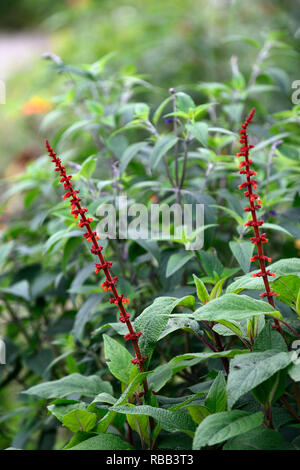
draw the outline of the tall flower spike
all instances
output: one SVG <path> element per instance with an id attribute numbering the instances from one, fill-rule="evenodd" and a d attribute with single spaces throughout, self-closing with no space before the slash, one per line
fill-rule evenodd
<path id="1" fill-rule="evenodd" d="M 80 191 L 72 189 L 71 176 L 67 176 L 64 165 L 62 166 L 61 161 L 51 147 L 47 139 L 46 142 L 46 147 L 49 154 L 56 166 L 55 171 L 59 171 L 64 188 L 66 192 L 63 197 L 64 200 L 71 197 L 71 213 L 76 219 L 80 215 L 79 227 L 83 227 L 86 231 L 83 235 L 87 241 L 92 243 L 91 253 L 98 256 L 100 263 L 96 263 L 96 274 L 102 269 L 106 279 L 102 284 L 105 290 L 111 291 L 114 297 L 110 299 L 110 303 L 118 306 L 120 313 L 119 320 L 127 326 L 129 333 L 124 336 L 126 341 L 131 340 L 136 356 L 131 362 L 138 365 L 140 372 L 144 372 L 145 368 L 144 361 L 148 358 L 142 355 L 138 344 L 138 340 L 142 333 L 133 331 L 135 330 L 130 320 L 130 316 L 125 309 L 124 304 L 129 303 L 129 299 L 126 299 L 123 294 L 119 295 L 116 287 L 117 277 L 112 277 L 110 273 L 112 262 L 107 262 L 102 253 L 102 246 L 98 245 L 99 236 L 92 229 L 90 225 L 93 219 L 85 216 L 87 209 L 81 207 L 80 199 L 77 195 Z M 148 386 L 146 378 L 143 383 L 144 389 L 147 394 Z"/>
<path id="2" fill-rule="evenodd" d="M 239 185 L 239 189 L 247 188 L 247 191 L 243 193 L 249 200 L 249 206 L 244 209 L 245 212 L 251 212 L 251 219 L 244 225 L 253 228 L 255 236 L 250 238 L 251 242 L 257 247 L 257 255 L 250 258 L 250 261 L 259 261 L 260 269 L 259 273 L 254 273 L 252 277 L 262 277 L 266 291 L 260 295 L 262 298 L 267 297 L 269 304 L 275 308 L 274 300 L 273 297 L 279 295 L 272 291 L 271 291 L 269 283 L 268 276 L 276 276 L 271 271 L 266 269 L 266 261 L 271 263 L 271 259 L 264 255 L 262 245 L 264 243 L 269 243 L 265 233 L 260 234 L 260 228 L 263 224 L 263 220 L 257 220 L 256 210 L 261 209 L 261 201 L 258 194 L 253 191 L 257 188 L 257 181 L 250 178 L 257 173 L 250 169 L 252 161 L 249 157 L 249 150 L 255 146 L 253 145 L 249 145 L 248 140 L 247 128 L 253 118 L 255 112 L 255 108 L 253 108 L 244 122 L 241 126 L 240 134 L 240 142 L 242 145 L 238 154 L 237 152 L 237 157 L 244 157 L 244 160 L 239 163 L 240 172 L 239 173 L 246 176 L 246 181 Z M 275 320 L 275 325 L 280 329 L 278 320 Z"/>

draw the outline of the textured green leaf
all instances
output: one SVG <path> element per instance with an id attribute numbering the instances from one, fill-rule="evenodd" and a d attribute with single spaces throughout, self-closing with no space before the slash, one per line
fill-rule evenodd
<path id="1" fill-rule="evenodd" d="M 227 406 L 226 380 L 223 373 L 219 372 L 210 389 L 208 393 L 207 397 L 205 401 L 205 405 L 211 413 L 216 413 L 225 411 Z"/>
<path id="2" fill-rule="evenodd" d="M 230 350 L 218 352 L 212 352 L 192 353 L 188 353 L 176 356 L 172 359 L 168 363 L 163 365 L 162 367 L 172 367 L 173 373 L 176 373 L 181 370 L 185 368 L 190 367 L 208 359 L 212 358 L 227 357 L 233 357 L 236 355 L 247 354 L 250 352 L 247 350 L 243 350 L 238 349 L 234 350 Z"/>
<path id="3" fill-rule="evenodd" d="M 251 263 L 250 259 L 253 253 L 254 247 L 254 245 L 250 242 L 245 241 L 243 242 L 231 242 L 229 243 L 231 250 L 244 272 L 247 273 L 249 272 Z"/>
<path id="4" fill-rule="evenodd" d="M 82 396 L 94 397 L 102 392 L 106 392 L 112 394 L 112 388 L 110 383 L 103 381 L 96 375 L 89 376 L 85 376 L 75 373 L 61 379 L 43 383 L 36 385 L 23 392 L 24 393 L 32 395 L 36 395 L 45 398 L 62 398 L 72 394 L 79 394 Z"/>
<path id="5" fill-rule="evenodd" d="M 289 443 L 284 440 L 280 433 L 274 430 L 268 429 L 263 426 L 251 430 L 239 436 L 239 435 L 230 440 L 224 445 L 223 450 L 272 450 L 276 451 L 281 450 L 295 450 L 295 448 Z"/>
<path id="6" fill-rule="evenodd" d="M 62 422 L 64 416 L 74 410 L 81 409 L 86 409 L 86 404 L 82 402 L 77 402 L 70 400 L 65 400 L 67 404 L 52 404 L 47 407 L 47 408 L 58 420 Z"/>
<path id="7" fill-rule="evenodd" d="M 165 328 L 168 322 L 168 315 L 178 306 L 183 306 L 194 309 L 195 305 L 195 298 L 192 296 L 188 296 L 181 299 L 179 299 L 172 297 L 158 297 L 153 304 L 146 308 L 137 318 L 134 323 L 136 331 L 142 331 L 142 335 L 139 341 L 139 344 L 143 354 L 147 356 L 150 359 L 159 337 L 162 332 Z"/>
<path id="8" fill-rule="evenodd" d="M 269 350 L 287 351 L 287 347 L 285 342 L 283 338 L 280 333 L 273 328 L 271 323 L 272 322 L 268 321 L 265 326 L 260 333 L 255 341 L 253 348 L 253 352 L 261 352 Z"/>
<path id="9" fill-rule="evenodd" d="M 96 414 L 87 411 L 82 409 L 75 409 L 64 415 L 62 421 L 63 425 L 69 429 L 73 432 L 82 431 L 89 432 L 96 426 L 97 418 Z"/>
<path id="10" fill-rule="evenodd" d="M 126 384 L 128 384 L 130 380 L 130 374 L 131 370 L 134 366 L 131 361 L 133 357 L 127 350 L 124 346 L 114 339 L 104 334 L 103 333 L 105 358 L 106 358 L 108 367 L 112 375 L 114 375 L 117 379 Z"/>
<path id="11" fill-rule="evenodd" d="M 300 277 L 300 259 L 296 258 L 290 258 L 288 259 L 283 259 L 269 265 L 268 269 L 276 274 L 275 280 L 276 280 L 283 276 L 291 275 L 295 275 Z M 262 278 L 253 277 L 253 273 L 256 273 L 260 270 L 256 270 L 243 276 L 238 278 L 238 279 L 228 286 L 226 292 L 234 292 L 239 291 L 245 289 L 260 289 L 264 290 L 264 284 Z"/>
<path id="12" fill-rule="evenodd" d="M 161 408 L 156 408 L 151 406 L 145 405 L 133 407 L 129 406 L 113 406 L 111 409 L 119 413 L 130 414 L 145 415 L 153 417 L 161 427 L 167 431 L 172 432 L 181 431 L 188 432 L 192 432 L 195 427 L 193 422 L 191 418 L 187 413 L 180 411 L 172 411 Z"/>
<path id="13" fill-rule="evenodd" d="M 198 450 L 205 446 L 211 446 L 225 441 L 235 436 L 238 436 L 261 425 L 263 421 L 263 412 L 258 412 L 252 415 L 247 412 L 238 410 L 233 410 L 231 411 L 223 412 L 208 416 L 201 422 L 196 431 L 193 442 L 193 449 Z"/>
<path id="14" fill-rule="evenodd" d="M 118 436 L 110 433 L 106 433 L 104 434 L 100 434 L 96 436 L 87 439 L 76 445 L 68 450 L 132 450 L 131 445 L 124 441 Z"/>
<path id="15" fill-rule="evenodd" d="M 209 299 L 209 295 L 204 283 L 203 284 L 202 280 L 195 275 L 193 273 L 194 284 L 195 282 L 197 293 L 197 295 L 199 299 L 202 304 L 206 303 Z"/>
<path id="16" fill-rule="evenodd" d="M 286 304 L 295 309 L 296 309 L 297 296 L 300 290 L 300 277 L 293 275 L 286 276 L 282 276 L 271 283 L 272 288 L 278 295 L 277 299 L 281 302 Z"/>
<path id="17" fill-rule="evenodd" d="M 221 320 L 234 321 L 238 321 L 246 318 L 250 318 L 257 315 L 270 315 L 277 318 L 281 318 L 281 314 L 270 305 L 264 301 L 256 300 L 244 295 L 226 294 L 209 302 L 195 311 L 193 315 L 196 320 L 217 321 Z"/>
<path id="18" fill-rule="evenodd" d="M 276 350 L 270 350 L 262 352 L 254 352 L 246 355 L 236 356 L 230 363 L 230 370 L 228 378 L 227 386 L 228 406 L 230 410 L 240 397 L 268 379 L 277 372 L 287 367 L 292 362 L 292 357 L 290 352 L 279 352 Z"/>

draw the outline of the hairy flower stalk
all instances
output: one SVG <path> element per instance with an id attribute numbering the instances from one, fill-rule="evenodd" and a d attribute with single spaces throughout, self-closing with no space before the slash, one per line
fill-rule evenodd
<path id="1" fill-rule="evenodd" d="M 113 263 L 106 261 L 102 253 L 103 247 L 98 244 L 99 236 L 92 229 L 90 224 L 93 222 L 93 219 L 86 216 L 87 209 L 82 207 L 80 203 L 81 200 L 78 196 L 79 191 L 73 189 L 71 181 L 72 176 L 67 176 L 65 169 L 60 160 L 49 144 L 47 139 L 45 144 L 49 154 L 56 166 L 55 171 L 60 172 L 61 177 L 60 181 L 63 185 L 66 192 L 63 196 L 64 200 L 69 198 L 71 206 L 71 213 L 76 220 L 80 216 L 78 226 L 87 230 L 83 235 L 87 241 L 92 243 L 91 253 L 97 256 L 100 262 L 95 264 L 97 274 L 102 269 L 106 279 L 101 285 L 105 291 L 111 291 L 113 296 L 109 302 L 118 306 L 120 313 L 119 320 L 127 326 L 129 332 L 124 337 L 126 341 L 131 341 L 135 352 L 136 357 L 131 362 L 137 365 L 141 373 L 145 371 L 144 361 L 148 358 L 142 355 L 137 341 L 143 332 L 135 332 L 134 328 L 130 320 L 130 316 L 123 305 L 129 303 L 129 299 L 125 298 L 123 294 L 119 295 L 116 286 L 118 278 L 111 275 L 110 270 Z M 143 383 L 145 393 L 149 392 L 146 378 Z"/>
<path id="2" fill-rule="evenodd" d="M 262 297 L 266 297 L 270 305 L 275 308 L 274 300 L 273 297 L 278 295 L 275 291 L 271 291 L 268 276 L 275 277 L 275 274 L 266 268 L 266 261 L 271 263 L 271 259 L 263 254 L 263 243 L 269 243 L 265 233 L 261 233 L 259 228 L 264 224 L 263 220 L 258 220 L 257 217 L 256 211 L 261 208 L 261 201 L 258 194 L 254 191 L 257 187 L 257 180 L 254 179 L 257 173 L 250 168 L 252 161 L 249 157 L 249 150 L 255 146 L 253 145 L 249 145 L 248 140 L 247 128 L 250 123 L 251 122 L 255 112 L 255 108 L 253 108 L 244 122 L 241 126 L 240 135 L 240 142 L 242 145 L 238 154 L 237 152 L 237 157 L 244 157 L 244 160 L 239 163 L 240 174 L 246 176 L 246 181 L 239 185 L 239 189 L 247 189 L 244 193 L 245 197 L 249 199 L 249 206 L 244 209 L 245 212 L 251 212 L 251 219 L 244 225 L 253 228 L 255 236 L 250 238 L 251 242 L 257 246 L 257 254 L 250 258 L 250 262 L 259 261 L 260 269 L 259 273 L 253 273 L 253 277 L 262 277 L 266 291 L 259 295 Z M 280 329 L 279 320 L 275 320 L 276 327 Z"/>

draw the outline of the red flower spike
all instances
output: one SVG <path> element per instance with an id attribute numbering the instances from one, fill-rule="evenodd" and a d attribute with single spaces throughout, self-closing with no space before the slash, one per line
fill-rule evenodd
<path id="1" fill-rule="evenodd" d="M 135 339 L 137 340 L 142 334 L 142 333 L 140 330 L 139 332 L 129 333 L 124 336 L 124 339 L 127 341 Z"/>
<path id="2" fill-rule="evenodd" d="M 251 242 L 257 247 L 257 254 L 250 258 L 250 261 L 259 261 L 260 269 L 259 273 L 253 273 L 253 277 L 262 277 L 266 291 L 261 296 L 262 298 L 267 297 L 268 303 L 275 308 L 273 297 L 276 296 L 276 292 L 271 291 L 269 283 L 268 276 L 273 276 L 274 278 L 276 274 L 266 269 L 266 261 L 271 262 L 271 259 L 263 254 L 262 243 L 269 243 L 265 233 L 261 234 L 259 228 L 259 227 L 263 225 L 263 220 L 257 220 L 256 210 L 261 208 L 261 201 L 258 194 L 254 193 L 253 191 L 257 186 L 257 181 L 253 179 L 251 181 L 251 176 L 256 176 L 256 172 L 249 168 L 253 161 L 249 157 L 249 152 L 254 146 L 249 144 L 248 141 L 247 127 L 251 122 L 255 112 L 255 108 L 253 108 L 244 122 L 241 126 L 240 135 L 240 141 L 242 145 L 240 151 L 237 155 L 238 157 L 243 156 L 244 160 L 239 163 L 238 168 L 242 169 L 239 173 L 246 176 L 246 181 L 239 185 L 239 189 L 247 187 L 248 191 L 244 192 L 244 196 L 249 199 L 249 206 L 244 209 L 245 212 L 249 212 L 251 215 L 251 220 L 244 224 L 245 226 L 252 227 L 254 231 L 255 236 L 250 238 Z M 281 333 L 280 323 L 275 319 L 275 325 Z"/>
<path id="3" fill-rule="evenodd" d="M 136 358 L 130 361 L 134 364 L 141 365 L 139 364 L 143 363 L 143 361 L 147 360 L 147 356 L 141 356 L 141 358 L 136 357 Z"/>
<path id="4" fill-rule="evenodd" d="M 278 294 L 274 291 L 270 291 L 272 292 L 264 292 L 260 294 L 260 297 L 270 297 L 276 296 L 280 295 Z"/>
<path id="5" fill-rule="evenodd" d="M 120 314 L 119 320 L 127 326 L 129 332 L 126 336 L 126 341 L 131 340 L 136 356 L 132 362 L 137 365 L 141 373 L 145 371 L 144 361 L 148 358 L 142 355 L 138 343 L 141 332 L 135 332 L 132 324 L 130 320 L 130 314 L 127 313 L 123 305 L 129 303 L 129 299 L 125 298 L 122 293 L 120 296 L 115 286 L 118 277 L 112 277 L 109 270 L 112 266 L 112 262 L 107 262 L 102 254 L 103 247 L 96 242 L 100 239 L 98 234 L 92 231 L 90 225 L 94 220 L 85 216 L 88 208 L 82 208 L 80 204 L 81 199 L 77 195 L 79 191 L 73 189 L 71 181 L 72 176 L 67 176 L 65 169 L 60 160 L 49 144 L 48 140 L 46 140 L 46 147 L 50 157 L 55 165 L 55 171 L 60 172 L 61 181 L 67 191 L 62 198 L 65 199 L 72 197 L 70 201 L 71 207 L 71 213 L 76 219 L 80 214 L 81 218 L 79 224 L 80 227 L 85 227 L 86 231 L 83 235 L 87 241 L 92 243 L 91 253 L 97 255 L 100 263 L 96 263 L 96 272 L 103 270 L 106 279 L 102 284 L 106 290 L 111 290 L 114 297 L 109 301 L 113 304 L 117 304 Z M 145 393 L 148 393 L 148 384 L 145 378 L 143 384 Z"/>

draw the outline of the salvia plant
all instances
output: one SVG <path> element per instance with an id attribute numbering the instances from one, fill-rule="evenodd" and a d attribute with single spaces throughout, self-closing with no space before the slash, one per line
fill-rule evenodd
<path id="1" fill-rule="evenodd" d="M 89 67 L 79 68 L 59 64 L 59 72 L 67 76 L 65 93 L 56 98 L 57 106 L 45 119 L 42 126 L 53 137 L 45 143 L 57 178 L 51 178 L 49 159 L 46 155 L 32 162 L 7 191 L 7 200 L 23 201 L 25 209 L 11 215 L 8 203 L 0 257 L 3 268 L 0 289 L 2 313 L 5 319 L 6 364 L 0 368 L 1 392 L 1 441 L 3 447 L 50 449 L 179 449 L 299 449 L 300 397 L 300 368 L 297 350 L 300 338 L 300 264 L 297 256 L 299 233 L 299 170 L 294 162 L 299 157 L 297 128 L 299 117 L 299 106 L 267 116 L 267 110 L 259 99 L 260 93 L 272 92 L 272 80 L 265 70 L 250 72 L 248 82 L 235 63 L 231 79 L 225 83 L 200 83 L 192 86 L 190 95 L 183 87 L 173 88 L 153 105 L 148 95 L 154 91 L 144 78 L 126 69 L 110 76 L 105 58 Z M 149 208 L 155 203 L 198 203 L 204 205 L 204 246 L 193 251 L 184 249 L 194 239 L 184 232 L 174 240 L 124 239 L 99 239 L 96 226 L 100 219 L 98 210 L 106 203 L 116 205 L 117 197 L 125 193 L 131 202 L 143 203 Z M 21 407 L 11 410 L 6 392 L 13 390 L 17 382 Z M 64 124 L 60 132 L 55 132 L 57 118 Z M 250 113 L 241 126 L 242 116 L 255 105 Z M 241 198 L 237 186 L 244 192 L 245 200 Z"/>

